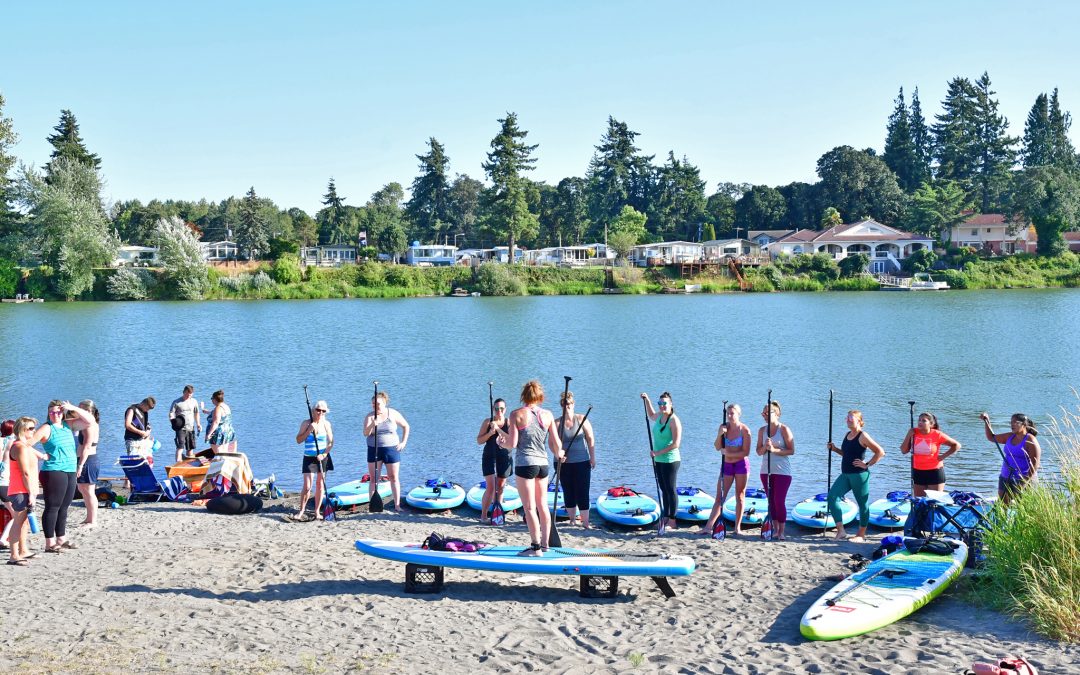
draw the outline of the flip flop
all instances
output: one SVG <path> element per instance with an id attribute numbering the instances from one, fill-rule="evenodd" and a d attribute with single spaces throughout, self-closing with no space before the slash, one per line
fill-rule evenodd
<path id="1" fill-rule="evenodd" d="M 66 541 L 61 544 L 61 548 L 71 550 L 75 550 L 79 548 L 78 545 L 70 541 Z"/>
<path id="2" fill-rule="evenodd" d="M 9 559 L 6 564 L 16 566 L 24 566 L 24 567 L 29 565 L 28 561 L 24 559 L 20 559 L 14 560 Z"/>
<path id="3" fill-rule="evenodd" d="M 52 547 L 47 547 L 43 550 L 47 553 L 52 553 L 56 554 L 63 553 L 64 549 L 59 546 L 54 546 Z"/>

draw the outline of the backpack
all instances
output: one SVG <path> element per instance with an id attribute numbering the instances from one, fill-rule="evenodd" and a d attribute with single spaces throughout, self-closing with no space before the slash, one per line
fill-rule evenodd
<path id="1" fill-rule="evenodd" d="M 930 538 L 926 539 L 922 538 L 905 538 L 904 545 L 910 553 L 918 553 L 923 552 L 938 555 L 951 555 L 955 547 L 950 543 L 943 540 Z"/>
<path id="2" fill-rule="evenodd" d="M 981 662 L 975 662 L 970 670 L 965 671 L 965 675 L 1008 675 L 1014 673 L 1018 675 L 1038 675 L 1038 670 L 1022 657 L 1007 656 L 998 660 L 993 664 Z"/>
<path id="3" fill-rule="evenodd" d="M 467 541 L 456 538 L 446 538 L 434 532 L 422 542 L 422 548 L 426 550 L 458 552 L 475 552 L 486 545 L 482 542 L 476 541 Z"/>

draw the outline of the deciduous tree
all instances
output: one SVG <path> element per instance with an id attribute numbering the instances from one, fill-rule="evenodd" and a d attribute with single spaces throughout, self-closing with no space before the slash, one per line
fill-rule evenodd
<path id="1" fill-rule="evenodd" d="M 905 197 L 898 184 L 895 176 L 882 159 L 866 151 L 860 151 L 848 146 L 840 146 L 826 153 L 817 162 L 817 172 L 821 179 L 818 185 L 822 202 L 837 208 L 845 222 L 853 222 L 868 216 L 887 224 L 897 222 L 905 210 Z"/>
<path id="2" fill-rule="evenodd" d="M 1072 173 L 1055 166 L 1037 166 L 1024 169 L 1015 182 L 1010 218 L 1014 220 L 1025 219 L 1034 225 L 1038 238 L 1038 253 L 1045 255 L 1056 255 L 1068 250 L 1061 233 L 1075 228 L 1080 222 L 1080 183 Z"/>

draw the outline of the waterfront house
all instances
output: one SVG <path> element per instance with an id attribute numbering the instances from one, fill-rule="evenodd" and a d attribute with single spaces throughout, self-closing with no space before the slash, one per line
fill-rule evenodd
<path id="1" fill-rule="evenodd" d="M 452 245 L 424 244 L 414 241 L 407 251 L 406 256 L 406 263 L 415 266 L 449 266 L 454 264 L 458 248 Z"/>
<path id="2" fill-rule="evenodd" d="M 632 248 L 629 259 L 636 266 L 645 267 L 651 265 L 660 265 L 687 262 L 693 262 L 700 261 L 704 256 L 704 251 L 702 243 L 681 241 L 674 241 L 637 245 Z"/>
<path id="3" fill-rule="evenodd" d="M 128 245 L 119 247 L 116 257 L 112 263 L 112 267 L 134 266 L 135 267 L 155 267 L 159 265 L 159 249 L 155 247 Z"/>
<path id="4" fill-rule="evenodd" d="M 926 236 L 903 231 L 870 219 L 866 219 L 855 223 L 837 225 L 824 231 L 802 230 L 789 234 L 769 246 L 769 252 L 772 258 L 782 255 L 790 255 L 824 253 L 830 255 L 836 261 L 858 253 L 864 253 L 870 257 L 869 272 L 876 274 L 901 271 L 901 261 L 920 249 L 934 249 L 934 240 Z"/>
<path id="5" fill-rule="evenodd" d="M 795 232 L 797 230 L 785 229 L 783 230 L 748 230 L 746 238 L 756 243 L 762 251 L 767 250 L 769 245 Z"/>
<path id="6" fill-rule="evenodd" d="M 205 262 L 218 262 L 232 260 L 237 260 L 239 253 L 239 249 L 235 242 L 224 240 L 226 241 L 204 242 L 198 242 Z"/>
<path id="7" fill-rule="evenodd" d="M 329 244 L 301 248 L 299 254 L 301 266 L 336 267 L 346 264 L 355 264 L 357 260 L 357 246 L 352 244 Z"/>
<path id="8" fill-rule="evenodd" d="M 728 239 L 702 242 L 704 260 L 714 261 L 745 256 L 757 256 L 761 254 L 761 246 L 755 241 L 748 239 Z"/>
<path id="9" fill-rule="evenodd" d="M 951 227 L 949 240 L 953 246 L 968 247 L 988 251 L 996 255 L 1010 254 L 1024 252 L 1033 252 L 1036 248 L 1037 238 L 1032 227 L 1027 222 L 1009 222 L 1003 214 L 972 214 L 962 224 Z"/>
<path id="10" fill-rule="evenodd" d="M 524 256 L 524 260 L 527 264 L 568 266 L 608 265 L 616 258 L 615 250 L 602 243 L 593 244 L 551 247 L 526 251 Z"/>

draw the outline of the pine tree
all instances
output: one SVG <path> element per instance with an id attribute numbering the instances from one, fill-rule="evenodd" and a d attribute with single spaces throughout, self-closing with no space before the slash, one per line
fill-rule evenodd
<path id="1" fill-rule="evenodd" d="M 921 109 L 918 87 L 913 92 L 910 108 L 909 120 L 911 131 L 911 136 L 918 160 L 918 171 L 915 177 L 918 184 L 930 180 L 932 176 L 931 166 L 933 158 L 933 139 Z"/>
<path id="2" fill-rule="evenodd" d="M 344 204 L 345 198 L 338 195 L 333 177 L 331 177 L 322 202 L 324 206 L 316 215 L 316 220 L 319 225 L 319 244 L 340 244 L 347 238 L 347 224 L 348 218 Z"/>
<path id="3" fill-rule="evenodd" d="M 11 180 L 8 175 L 16 162 L 16 157 L 9 151 L 18 141 L 18 136 L 14 130 L 12 120 L 3 116 L 3 111 L 5 100 L 0 92 L 0 249 L 10 248 L 7 243 L 8 236 L 13 236 L 18 215 L 11 204 L 14 198 Z"/>
<path id="4" fill-rule="evenodd" d="M 1052 150 L 1051 146 L 1048 99 L 1045 93 L 1040 93 L 1028 114 L 1025 126 L 1021 156 L 1025 167 L 1039 166 L 1049 164 Z"/>
<path id="5" fill-rule="evenodd" d="M 498 120 L 501 126 L 499 134 L 490 142 L 491 151 L 482 165 L 492 185 L 485 193 L 485 202 L 489 227 L 499 234 L 507 237 L 509 249 L 509 263 L 515 262 L 515 246 L 519 239 L 535 235 L 539 225 L 536 215 L 530 211 L 528 204 L 528 181 L 521 174 L 532 169 L 536 159 L 531 156 L 537 145 L 526 145 L 524 140 L 528 133 L 518 127 L 516 113 L 507 113 L 505 118 Z"/>
<path id="6" fill-rule="evenodd" d="M 967 78 L 957 77 L 949 82 L 946 96 L 942 103 L 943 112 L 935 117 L 937 121 L 932 127 L 934 156 L 937 162 L 937 178 L 945 180 L 956 180 L 966 187 L 971 185 L 976 172 L 975 165 L 978 156 L 977 93 L 974 86 Z"/>
<path id="7" fill-rule="evenodd" d="M 1071 125 L 1071 115 L 1066 112 L 1062 112 L 1059 101 L 1057 88 L 1055 88 L 1051 97 L 1048 118 L 1050 142 L 1050 154 L 1048 158 L 1050 163 L 1063 169 L 1071 171 L 1077 168 L 1077 161 L 1076 152 L 1068 136 Z"/>
<path id="8" fill-rule="evenodd" d="M 887 131 L 883 160 L 896 175 L 899 184 L 904 191 L 910 192 L 918 187 L 920 180 L 920 159 L 913 140 L 908 108 L 905 102 L 902 86 L 895 101 L 894 109 L 888 120 Z"/>
<path id="9" fill-rule="evenodd" d="M 240 206 L 239 218 L 236 229 L 236 243 L 241 250 L 247 251 L 249 259 L 256 259 L 269 249 L 269 232 L 268 223 L 260 208 L 260 202 L 252 186 L 246 194 Z"/>
<path id="10" fill-rule="evenodd" d="M 642 213 L 646 213 L 650 194 L 652 171 L 651 162 L 654 156 L 641 156 L 634 142 L 639 133 L 630 130 L 627 124 L 609 116 L 607 130 L 600 144 L 596 148 L 586 176 L 589 187 L 589 213 L 595 227 L 601 232 L 620 214 L 623 206 L 630 205 Z"/>
<path id="11" fill-rule="evenodd" d="M 667 162 L 658 170 L 656 198 L 653 202 L 654 215 L 648 219 L 656 221 L 653 226 L 653 232 L 664 238 L 673 237 L 696 241 L 699 235 L 698 229 L 704 220 L 706 201 L 704 192 L 705 182 L 700 177 L 700 170 L 690 163 L 685 156 L 681 161 L 676 159 L 673 152 L 669 152 Z"/>
<path id="12" fill-rule="evenodd" d="M 429 150 L 428 154 L 416 156 L 420 163 L 421 172 L 414 180 L 411 187 L 411 196 L 405 207 L 406 214 L 413 224 L 419 237 L 427 241 L 437 243 L 443 241 L 450 229 L 450 188 L 447 172 L 449 159 L 445 154 L 444 147 L 433 137 L 428 140 Z"/>
<path id="13" fill-rule="evenodd" d="M 993 98 L 996 92 L 992 91 L 989 74 L 985 72 L 976 82 L 976 120 L 977 140 L 975 148 L 976 152 L 975 183 L 977 190 L 976 200 L 983 213 L 987 213 L 1002 207 L 1001 197 L 1007 186 L 1016 161 L 1016 138 L 1007 135 L 1009 123 L 1005 117 L 998 113 L 998 101 Z"/>
<path id="14" fill-rule="evenodd" d="M 86 165 L 95 170 L 99 169 L 101 161 L 97 155 L 89 152 L 79 132 L 79 126 L 73 113 L 69 110 L 62 110 L 60 121 L 54 128 L 54 134 L 50 135 L 47 139 L 54 149 L 50 157 L 50 162 L 46 164 L 44 168 L 47 176 L 52 176 L 54 162 L 61 157 L 68 158 Z"/>

